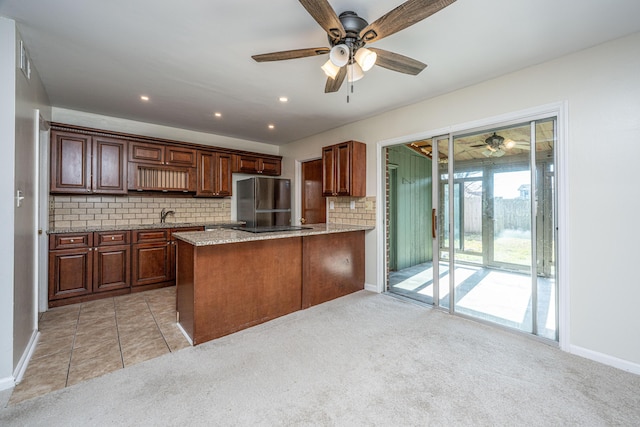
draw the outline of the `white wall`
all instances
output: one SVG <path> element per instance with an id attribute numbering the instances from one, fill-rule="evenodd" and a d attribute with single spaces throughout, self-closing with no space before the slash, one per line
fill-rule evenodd
<path id="1" fill-rule="evenodd" d="M 15 131 L 15 69 L 16 63 L 15 48 L 16 34 L 15 25 L 13 21 L 0 17 L 0 148 L 3 154 L 0 158 L 0 200 L 4 201 L 0 205 L 0 239 L 5 247 L 13 248 L 14 213 L 13 206 Z M 13 252 L 5 250 L 0 260 L 0 390 L 13 386 L 13 317 L 14 313 L 13 300 L 13 265 L 14 261 Z"/>
<path id="2" fill-rule="evenodd" d="M 377 143 L 410 135 L 432 131 L 544 105 L 566 101 L 568 105 L 568 167 L 568 228 L 558 232 L 566 239 L 569 259 L 559 259 L 568 274 L 569 299 L 569 324 L 570 350 L 583 355 L 640 372 L 640 342 L 637 331 L 640 320 L 640 275 L 635 267 L 640 230 L 636 223 L 638 200 L 636 169 L 640 152 L 640 32 L 633 35 L 426 101 L 304 139 L 281 147 L 284 175 L 294 176 L 295 160 L 317 157 L 322 146 L 353 139 L 367 143 L 367 195 L 375 195 L 380 178 L 376 172 Z M 366 282 L 381 286 L 377 281 L 377 236 L 369 232 L 366 241 Z M 376 90 L 363 85 L 360 90 Z M 419 78 L 428 79 L 428 72 Z"/>
<path id="3" fill-rule="evenodd" d="M 0 145 L 3 154 L 0 160 L 0 214 L 0 237 L 5 247 L 14 250 L 5 250 L 0 260 L 0 356 L 0 389 L 11 387 L 17 371 L 25 361 L 37 327 L 36 322 L 37 305 L 34 269 L 37 261 L 35 255 L 36 229 L 36 211 L 35 202 L 37 197 L 36 174 L 36 131 L 38 121 L 34 110 L 39 110 L 45 119 L 50 119 L 50 109 L 47 96 L 34 66 L 29 82 L 19 69 L 19 38 L 14 21 L 0 17 Z M 23 207 L 15 209 L 15 193 L 17 189 L 23 190 L 25 198 Z"/>
<path id="4" fill-rule="evenodd" d="M 279 154 L 279 147 L 274 145 L 245 140 L 207 133 L 193 131 L 171 127 L 106 116 L 61 108 L 53 107 L 52 112 L 54 122 L 94 128 L 132 134 L 206 145 L 254 152 L 266 154 Z"/>

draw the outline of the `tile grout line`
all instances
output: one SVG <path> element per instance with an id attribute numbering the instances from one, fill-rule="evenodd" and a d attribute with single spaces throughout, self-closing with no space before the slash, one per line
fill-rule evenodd
<path id="1" fill-rule="evenodd" d="M 120 358 L 122 366 L 123 370 L 125 366 L 124 362 L 124 358 L 121 340 L 120 341 L 120 336 L 118 320 L 118 307 L 115 300 L 115 298 L 116 297 L 112 298 L 114 306 L 114 314 L 116 326 L 116 332 L 120 354 Z"/>
<path id="2" fill-rule="evenodd" d="M 65 384 L 63 388 L 67 388 L 69 379 L 71 365 L 71 361 L 73 356 L 73 351 L 75 347 L 75 345 L 79 323 L 80 317 L 83 307 L 83 303 L 81 303 L 79 308 L 78 313 L 76 320 L 75 329 L 72 342 L 71 349 L 67 366 L 67 373 L 65 381 Z"/>
<path id="3" fill-rule="evenodd" d="M 159 325 L 153 310 L 152 311 L 151 305 L 150 305 L 146 295 L 145 294 L 144 298 L 148 308 L 151 314 L 155 324 L 163 339 L 170 353 L 172 353 L 172 352 L 171 348 L 166 339 L 162 330 Z"/>

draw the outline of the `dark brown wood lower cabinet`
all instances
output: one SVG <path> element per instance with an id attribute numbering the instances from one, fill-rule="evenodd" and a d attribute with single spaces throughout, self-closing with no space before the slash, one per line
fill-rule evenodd
<path id="1" fill-rule="evenodd" d="M 107 296 L 114 296 L 130 292 L 130 231 L 112 231 L 110 232 L 93 232 L 62 234 L 51 235 L 49 241 L 50 248 L 49 257 L 49 307 L 75 303 Z"/>
<path id="2" fill-rule="evenodd" d="M 119 289 L 126 289 L 130 287 L 130 245 L 124 245 L 120 246 L 96 247 L 93 254 L 95 260 L 95 264 L 93 281 L 93 292 L 104 292 Z"/>
<path id="3" fill-rule="evenodd" d="M 92 248 L 81 248 L 77 249 L 68 249 L 52 251 L 49 254 L 49 301 L 53 301 L 75 297 L 88 295 L 92 293 L 93 269 L 93 255 Z"/>
<path id="4" fill-rule="evenodd" d="M 171 269 L 170 262 L 171 248 L 169 240 L 164 242 L 133 244 L 132 268 L 132 287 L 163 283 L 171 280 Z"/>

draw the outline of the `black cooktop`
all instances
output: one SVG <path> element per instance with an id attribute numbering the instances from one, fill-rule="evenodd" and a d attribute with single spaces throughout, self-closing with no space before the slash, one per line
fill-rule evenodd
<path id="1" fill-rule="evenodd" d="M 279 226 L 272 226 L 250 227 L 231 227 L 235 230 L 246 231 L 246 232 L 255 233 L 279 232 L 288 231 L 297 231 L 307 229 L 311 229 L 311 227 L 281 225 Z"/>

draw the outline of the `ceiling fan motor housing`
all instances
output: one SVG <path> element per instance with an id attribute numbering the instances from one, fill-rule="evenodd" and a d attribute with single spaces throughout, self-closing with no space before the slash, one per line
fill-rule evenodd
<path id="1" fill-rule="evenodd" d="M 339 19 L 342 24 L 346 34 L 345 38 L 339 39 L 332 39 L 329 34 L 329 41 L 332 47 L 341 44 L 347 44 L 353 53 L 359 48 L 364 46 L 365 42 L 360 38 L 359 34 L 364 28 L 368 26 L 368 22 L 364 19 L 360 17 L 353 11 L 346 11 L 339 14 Z"/>

